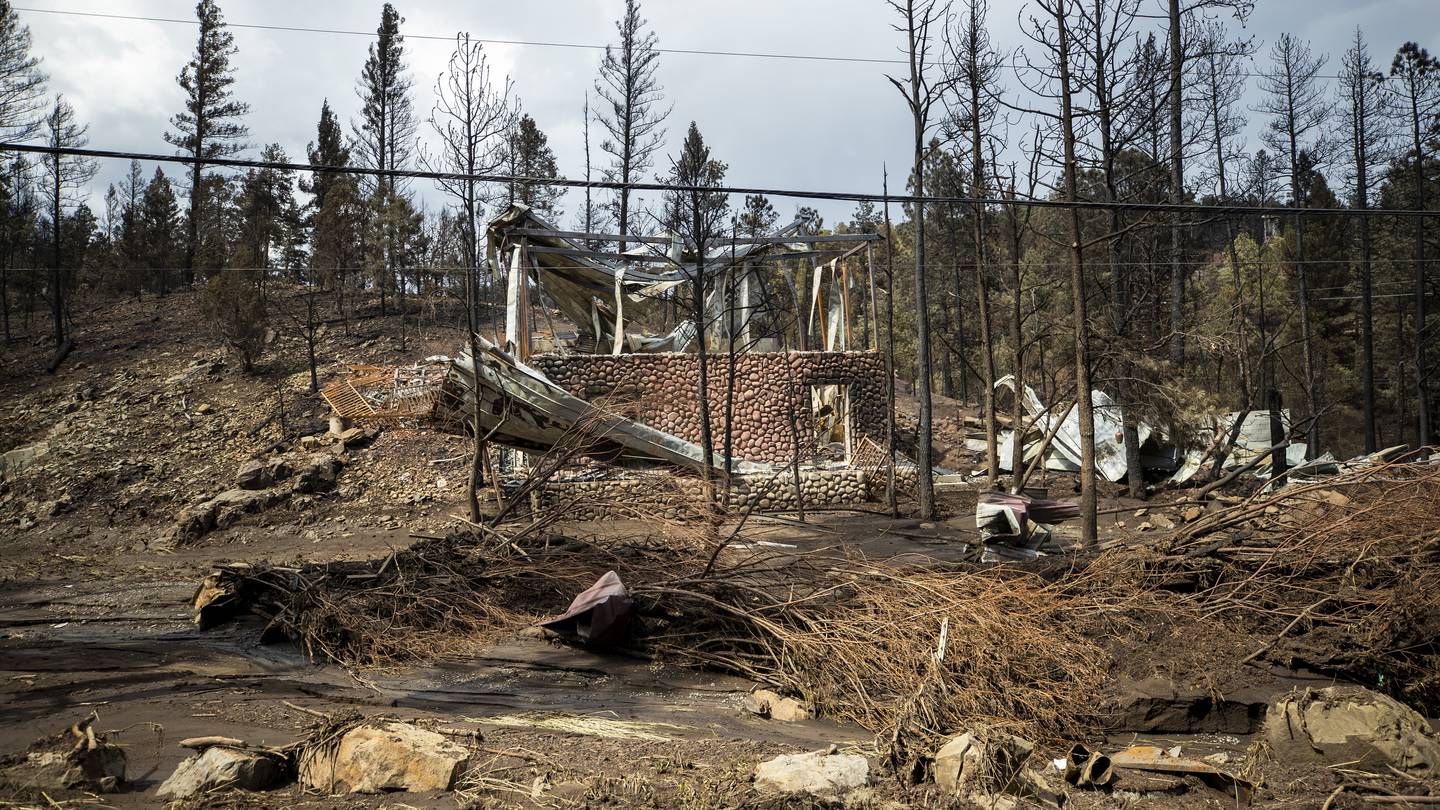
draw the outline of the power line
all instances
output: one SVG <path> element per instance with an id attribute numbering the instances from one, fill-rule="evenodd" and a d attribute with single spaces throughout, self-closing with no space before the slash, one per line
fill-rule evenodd
<path id="1" fill-rule="evenodd" d="M 755 51 L 740 51 L 708 49 L 654 48 L 654 52 L 662 54 L 713 56 L 738 58 L 890 65 L 909 65 L 906 59 Z M 195 19 L 157 17 L 56 9 L 45 9 L 13 6 L 16 11 L 54 15 L 171 24 L 198 25 Z M 228 22 L 224 23 L 229 28 L 348 36 L 375 37 L 375 32 L 314 27 Z M 611 46 L 604 44 L 471 37 L 470 41 L 486 44 L 602 51 Z M 407 33 L 402 36 L 412 40 L 455 41 L 455 36 Z M 1001 67 L 1017 74 L 1024 68 L 1014 64 L 1003 63 Z M 1236 75 L 1246 78 L 1261 78 L 1264 74 L 1239 71 Z M 1339 80 L 1342 76 L 1327 74 L 1316 74 L 1317 78 Z M 937 67 L 956 67 L 956 63 L 941 61 L 934 63 Z"/>
<path id="2" fill-rule="evenodd" d="M 863 57 L 703 49 L 653 48 L 655 52 L 665 54 L 694 55 L 808 61 L 906 65 L 906 60 Z M 44 9 L 16 6 L 15 11 L 106 19 L 174 24 L 198 25 L 195 19 L 172 18 L 52 9 Z M 375 37 L 375 32 L 298 26 L 236 23 L 227 21 L 225 25 L 229 28 L 352 36 Z M 547 47 L 586 50 L 603 50 L 610 46 L 602 44 L 484 38 L 471 37 L 471 41 L 487 44 L 535 47 Z M 453 42 L 456 36 L 417 34 L 405 32 L 405 39 L 446 41 Z"/>
<path id="3" fill-rule="evenodd" d="M 860 202 L 992 207 L 1013 206 L 1100 211 L 1123 211 L 1190 214 L 1205 218 L 1228 215 L 1262 215 L 1266 214 L 1352 216 L 1440 217 L 1440 211 L 1412 209 L 1359 210 L 1343 208 L 1296 209 L 1277 206 L 1232 205 L 1216 206 L 1178 203 L 1074 201 L 1033 198 L 1011 199 L 988 197 L 889 195 L 861 192 L 835 192 L 754 187 L 696 186 L 654 182 L 630 182 L 532 177 L 503 174 L 480 174 L 329 166 L 232 158 L 208 158 L 197 162 L 203 166 L 264 169 L 322 174 L 347 174 L 453 182 L 470 181 L 479 183 L 536 185 L 565 188 L 743 195 Z M 187 156 L 16 143 L 0 143 L 0 150 L 25 153 L 196 165 L 197 161 Z"/>

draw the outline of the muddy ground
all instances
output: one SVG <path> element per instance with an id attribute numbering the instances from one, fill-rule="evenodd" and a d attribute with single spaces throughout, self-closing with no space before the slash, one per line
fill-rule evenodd
<path id="1" fill-rule="evenodd" d="M 321 714 L 349 709 L 431 720 L 448 728 L 478 730 L 492 756 L 493 789 L 476 795 L 311 796 L 292 786 L 264 794 L 222 794 L 191 803 L 211 807 L 453 807 L 463 803 L 683 807 L 731 806 L 757 801 L 748 781 L 756 763 L 775 755 L 835 746 L 877 757 L 876 739 L 864 729 L 817 720 L 783 723 L 749 715 L 740 705 L 752 682 L 576 648 L 526 632 L 498 640 L 481 654 L 391 670 L 354 672 L 313 662 L 291 644 L 262 645 L 253 621 L 200 632 L 192 625 L 189 603 L 198 581 L 218 564 L 240 561 L 291 563 L 377 558 L 413 542 L 412 534 L 445 533 L 461 510 L 466 461 L 462 439 L 426 429 L 392 428 L 346 453 L 334 490 L 292 499 L 181 545 L 166 542 L 178 512 L 229 487 L 235 469 L 255 452 L 323 428 L 327 408 L 308 388 L 303 346 L 293 331 L 276 335 L 256 374 L 245 376 L 199 321 L 192 293 L 123 302 L 78 314 L 77 347 L 56 375 L 43 374 L 49 346 L 16 341 L 0 359 L 0 452 L 44 443 L 46 453 L 0 487 L 0 753 L 15 753 L 93 711 L 127 750 L 131 783 L 123 792 L 98 798 L 63 791 L 44 798 L 13 786 L 0 805 L 156 807 L 154 791 L 186 753 L 175 741 L 190 736 L 222 735 L 270 745 L 292 742 Z M 1240 761 L 1265 701 L 1297 683 L 1328 684 L 1290 672 L 1187 672 L 1184 651 L 1228 640 L 1154 637 L 1129 643 L 1174 651 L 1173 666 L 1124 672 L 1136 721 L 1109 742 L 1156 738 L 1196 756 L 1220 752 Z M 973 535 L 973 490 L 944 489 L 949 520 L 928 524 L 861 511 L 812 514 L 812 526 L 759 518 L 746 536 L 805 549 L 845 543 L 876 559 L 954 559 Z M 427 312 L 410 324 L 402 347 L 397 320 L 372 309 L 324 328 L 319 347 L 321 384 L 350 362 L 397 363 L 455 351 L 461 333 L 444 325 L 454 313 Z M 1277 806 L 1318 806 L 1333 785 L 1313 775 L 1274 787 L 1258 798 Z M 1139 503 L 1109 498 L 1103 539 L 1122 542 L 1137 532 Z M 947 463 L 961 462 L 962 405 L 942 398 L 939 438 Z M 1157 794 L 1145 803 L 1157 807 L 1234 806 L 1232 797 L 1194 785 L 1181 795 Z M 938 796 L 880 778 L 873 800 L 942 806 Z M 564 526 L 567 533 L 601 538 L 627 532 L 625 523 Z M 1080 795 L 1073 806 L 1099 806 L 1119 800 Z M 1048 484 L 1062 496 L 1074 483 L 1057 477 Z M 1151 513 L 1178 513 L 1151 502 Z"/>

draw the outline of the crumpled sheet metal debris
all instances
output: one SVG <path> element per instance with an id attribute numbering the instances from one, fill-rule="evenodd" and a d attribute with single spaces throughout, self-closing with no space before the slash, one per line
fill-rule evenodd
<path id="1" fill-rule="evenodd" d="M 1175 755 L 1157 746 L 1147 745 L 1135 745 L 1109 756 L 1114 768 L 1173 774 L 1195 775 L 1212 788 L 1235 793 L 1241 801 L 1247 801 L 1255 786 L 1246 780 L 1205 761 Z"/>
<path id="2" fill-rule="evenodd" d="M 1035 551 L 1051 537 L 1053 525 L 1078 517 L 1080 512 L 1078 503 L 1072 500 L 1055 500 L 1031 498 L 1024 495 L 995 492 L 981 492 L 977 498 L 976 525 L 985 544 L 1001 544 L 1022 550 Z"/>
<path id="3" fill-rule="evenodd" d="M 1058 418 L 1062 423 L 1050 445 L 1045 462 L 1047 470 L 1077 472 L 1081 467 L 1079 411 L 1073 404 L 1059 418 L 1042 403 L 1034 389 L 1027 385 L 1022 396 L 1022 405 L 1028 416 L 1035 421 L 1035 429 L 1042 436 L 1048 434 Z M 1121 408 L 1104 391 L 1092 390 L 1091 397 L 1094 413 L 1095 451 L 1096 468 L 1108 481 L 1120 481 L 1125 477 L 1128 468 L 1123 437 L 1123 416 Z M 999 452 L 1001 469 L 1009 471 L 1008 465 L 1012 456 L 1015 431 L 1007 431 L 1002 436 Z M 1008 388 L 1015 394 L 1014 375 L 1006 375 L 995 382 L 995 388 Z M 1136 428 L 1142 446 L 1150 437 L 1152 429 L 1141 422 Z"/>
<path id="4" fill-rule="evenodd" d="M 617 574 L 611 570 L 605 574 L 592 586 L 575 597 L 567 610 L 559 616 L 540 622 L 538 626 L 566 635 L 573 635 L 583 642 L 598 645 L 614 644 L 624 640 L 634 603 Z"/>

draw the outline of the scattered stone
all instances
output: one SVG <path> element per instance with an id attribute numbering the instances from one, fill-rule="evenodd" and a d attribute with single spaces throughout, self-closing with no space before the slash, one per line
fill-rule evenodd
<path id="1" fill-rule="evenodd" d="M 314 453 L 306 457 L 300 464 L 297 470 L 293 488 L 296 493 L 315 493 L 324 492 L 333 488 L 342 465 L 341 460 L 331 453 Z"/>
<path id="2" fill-rule="evenodd" d="M 13 449 L 0 456 L 0 480 L 9 481 L 15 478 L 34 462 L 48 454 L 50 447 L 49 442 L 42 441 Z"/>
<path id="3" fill-rule="evenodd" d="M 235 477 L 235 485 L 239 488 L 245 490 L 258 490 L 267 488 L 273 485 L 275 481 L 270 469 L 264 462 L 252 459 L 242 463 Z"/>
<path id="4" fill-rule="evenodd" d="M 779 756 L 757 765 L 754 784 L 756 790 L 763 793 L 807 793 L 818 796 L 836 797 L 866 785 L 868 781 L 869 763 L 864 756 L 832 753 L 825 751 Z"/>
<path id="5" fill-rule="evenodd" d="M 1308 689 L 1288 694 L 1275 702 L 1267 714 L 1264 732 L 1273 756 L 1279 759 L 1342 763 L 1357 769 L 1392 767 L 1417 778 L 1434 778 L 1440 775 L 1440 738 L 1419 713 L 1388 697 L 1357 686 L 1337 686 L 1316 690 Z"/>
<path id="6" fill-rule="evenodd" d="M 385 720 L 364 723 L 345 732 L 333 747 L 317 750 L 301 758 L 300 779 L 306 787 L 332 793 L 374 793 L 399 790 L 422 791 L 451 790 L 470 763 L 471 750 L 448 737 L 405 722 Z"/>
<path id="7" fill-rule="evenodd" d="M 1198 520 L 1204 515 L 1204 511 L 1203 507 L 1197 505 L 1193 505 L 1184 509 L 1181 515 L 1183 520 L 1188 523 Z"/>
<path id="8" fill-rule="evenodd" d="M 1027 798 L 1057 806 L 1063 802 L 1064 795 L 1051 790 L 1040 775 L 1026 765 L 1034 753 L 1034 744 L 1020 737 L 979 724 L 966 733 L 950 739 L 935 754 L 933 771 L 936 784 L 942 792 L 987 807 L 1017 806 L 1015 798 Z"/>
<path id="9" fill-rule="evenodd" d="M 213 412 L 214 410 L 213 406 L 207 403 L 201 403 L 196 408 L 196 413 L 202 415 L 207 415 Z"/>
<path id="10" fill-rule="evenodd" d="M 1168 530 L 1176 528 L 1174 521 L 1164 514 L 1158 513 L 1151 516 L 1150 521 L 1153 525 L 1159 528 Z"/>
<path id="11" fill-rule="evenodd" d="M 356 427 L 351 427 L 337 434 L 339 442 L 347 447 L 360 442 L 368 438 L 366 430 Z"/>
<path id="12" fill-rule="evenodd" d="M 26 785 L 46 790 L 83 790 L 95 793 L 114 793 L 126 783 L 127 758 L 123 749 L 107 740 L 106 735 L 94 732 L 91 725 L 97 717 L 93 715 L 58 733 L 37 741 L 20 761 L 5 768 L 0 775 L 0 784 Z"/>
<path id="13" fill-rule="evenodd" d="M 1144 517 L 1149 513 L 1149 509 L 1142 507 L 1143 508 L 1136 509 L 1133 516 L 1139 518 Z"/>
<path id="14" fill-rule="evenodd" d="M 254 791 L 269 789 L 280 779 L 281 769 L 275 758 L 229 747 L 215 746 L 184 759 L 158 789 L 159 797 L 173 800 L 184 799 L 214 790 L 235 789 Z"/>
<path id="15" fill-rule="evenodd" d="M 286 493 L 267 490 L 232 489 L 221 493 L 206 501 L 184 508 L 177 514 L 175 523 L 160 537 L 161 542 L 170 545 L 182 545 L 193 541 L 216 529 L 232 525 L 245 515 L 262 510 L 286 498 Z"/>
<path id="16" fill-rule="evenodd" d="M 794 698 L 783 696 L 771 690 L 759 689 L 744 696 L 743 705 L 746 710 L 754 714 L 776 720 L 790 722 L 814 718 L 814 708 Z"/>

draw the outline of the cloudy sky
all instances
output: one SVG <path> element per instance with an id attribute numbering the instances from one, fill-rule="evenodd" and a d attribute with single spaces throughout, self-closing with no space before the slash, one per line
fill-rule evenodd
<path id="1" fill-rule="evenodd" d="M 666 151 L 672 151 L 694 119 L 718 158 L 728 162 L 730 185 L 879 192 L 882 163 L 902 178 L 907 160 L 908 112 L 883 75 L 901 66 L 869 63 L 665 53 L 658 72 L 673 110 L 667 125 Z M 195 25 L 43 13 L 47 10 L 194 20 L 189 0 L 14 0 L 51 78 L 51 89 L 69 97 L 96 148 L 169 153 L 162 136 L 182 100 L 175 76 L 194 48 Z M 878 59 L 897 59 L 900 37 L 890 28 L 893 14 L 883 0 L 648 0 L 643 9 L 663 48 L 737 51 Z M 236 28 L 236 96 L 252 105 L 248 120 L 253 144 L 278 142 L 297 163 L 314 134 L 321 101 L 327 97 L 344 121 L 359 108 L 354 84 L 373 36 Z M 436 76 L 443 70 L 458 30 L 483 39 L 598 45 L 611 41 L 623 0 L 557 0 L 523 3 L 400 0 L 419 117 L 429 115 Z M 1290 31 L 1331 56 L 1326 72 L 1334 73 L 1357 25 L 1382 63 L 1408 38 L 1440 51 L 1440 0 L 1260 0 L 1243 33 L 1259 39 L 1261 61 L 1280 32 Z M 592 48 L 487 45 L 496 73 L 511 75 L 527 110 L 548 135 L 565 176 L 583 177 L 582 105 L 602 55 Z M 381 3 L 349 0 L 221 0 L 229 23 L 374 32 Z M 1006 52 L 1023 44 L 1018 22 L 1024 0 L 992 0 L 991 29 L 997 46 Z M 125 167 L 116 160 L 103 165 L 97 188 L 118 179 Z M 847 216 L 853 205 L 836 203 L 821 207 L 828 223 Z M 423 201 L 432 208 L 444 203 L 439 194 L 417 183 Z M 796 202 L 776 200 L 777 208 L 788 215 Z M 1163 0 L 1144 0 L 1148 11 L 1160 12 Z"/>

